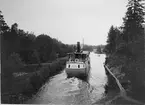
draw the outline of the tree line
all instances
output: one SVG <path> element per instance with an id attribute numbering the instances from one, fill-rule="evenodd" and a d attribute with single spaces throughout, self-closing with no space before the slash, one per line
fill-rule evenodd
<path id="1" fill-rule="evenodd" d="M 10 26 L 8 26 L 4 19 L 4 15 L 3 17 L 1 10 L 0 13 L 0 30 L 1 48 L 1 54 L 3 67 L 5 64 L 5 66 L 8 65 L 8 61 L 6 64 L 5 60 L 8 60 L 10 56 L 16 58 L 20 63 L 20 61 L 24 63 L 25 64 L 31 64 L 48 62 L 54 60 L 59 57 L 63 57 L 67 55 L 66 54 L 73 51 L 74 50 L 74 46 L 72 45 L 65 44 L 58 40 L 54 38 L 53 38 L 46 34 L 42 34 L 37 36 L 33 33 L 31 32 L 27 32 L 22 29 L 19 29 L 17 23 L 15 23 Z"/>
<path id="2" fill-rule="evenodd" d="M 88 51 L 93 52 L 94 48 L 96 51 L 96 52 L 102 54 L 100 53 L 105 53 L 103 52 L 105 45 L 88 45 L 84 44 L 83 49 L 84 50 Z"/>
<path id="3" fill-rule="evenodd" d="M 118 64 L 123 66 L 121 70 L 125 73 L 127 78 L 131 81 L 132 86 L 132 90 L 138 92 L 145 89 L 144 81 L 145 79 L 145 65 L 144 67 L 145 61 L 145 24 L 144 26 L 145 19 L 144 21 L 145 11 L 144 0 L 128 0 L 127 10 L 124 19 L 123 17 L 123 22 L 122 26 L 119 27 L 111 26 L 110 29 L 108 33 L 107 41 L 107 45 L 105 47 L 104 51 L 106 54 L 108 59 L 114 58 L 117 57 L 117 61 L 121 60 L 123 61 Z M 106 61 L 106 63 L 110 62 L 111 61 Z M 115 59 L 111 60 L 113 61 Z"/>

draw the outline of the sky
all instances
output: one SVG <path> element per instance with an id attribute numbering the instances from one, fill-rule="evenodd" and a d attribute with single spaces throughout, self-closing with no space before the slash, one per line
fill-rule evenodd
<path id="1" fill-rule="evenodd" d="M 129 0 L 0 0 L 0 9 L 2 12 L 4 16 L 6 23 L 10 26 L 14 23 L 18 23 L 18 27 L 26 31 L 33 32 L 37 35 L 44 34 L 46 34 L 54 38 L 56 38 L 66 44 L 76 44 L 78 40 L 82 43 L 83 38 L 85 44 L 94 45 L 106 44 L 107 36 L 107 34 L 111 25 L 118 26 L 122 25 L 123 20 L 121 19 L 125 16 L 127 1 Z"/>

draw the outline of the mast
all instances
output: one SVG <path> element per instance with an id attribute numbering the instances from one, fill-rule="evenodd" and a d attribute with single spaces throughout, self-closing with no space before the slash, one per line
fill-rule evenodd
<path id="1" fill-rule="evenodd" d="M 84 37 L 82 40 L 82 51 L 84 47 Z"/>

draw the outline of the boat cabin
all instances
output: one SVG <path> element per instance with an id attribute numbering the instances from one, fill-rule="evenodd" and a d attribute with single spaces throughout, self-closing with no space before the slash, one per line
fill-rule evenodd
<path id="1" fill-rule="evenodd" d="M 89 53 L 82 53 L 77 52 L 73 53 L 69 53 L 68 55 L 69 59 L 69 61 L 73 61 L 78 62 L 76 61 L 85 62 L 87 59 L 88 61 Z"/>

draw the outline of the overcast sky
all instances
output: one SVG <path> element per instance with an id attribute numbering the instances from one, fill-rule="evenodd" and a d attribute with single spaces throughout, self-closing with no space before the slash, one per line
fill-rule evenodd
<path id="1" fill-rule="evenodd" d="M 87 44 L 94 45 L 105 44 L 106 42 L 107 34 L 111 25 L 120 26 L 122 23 L 122 19 L 125 15 L 127 2 L 129 0 L 0 0 L 0 10 L 1 10 L 8 25 L 12 25 L 14 23 L 18 23 L 20 29 L 25 29 L 23 30 L 33 32 L 37 35 L 44 33 L 54 38 L 57 38 L 64 43 L 70 44 L 74 44 L 78 41 L 82 42 L 82 38 L 84 38 L 84 43 Z"/>

